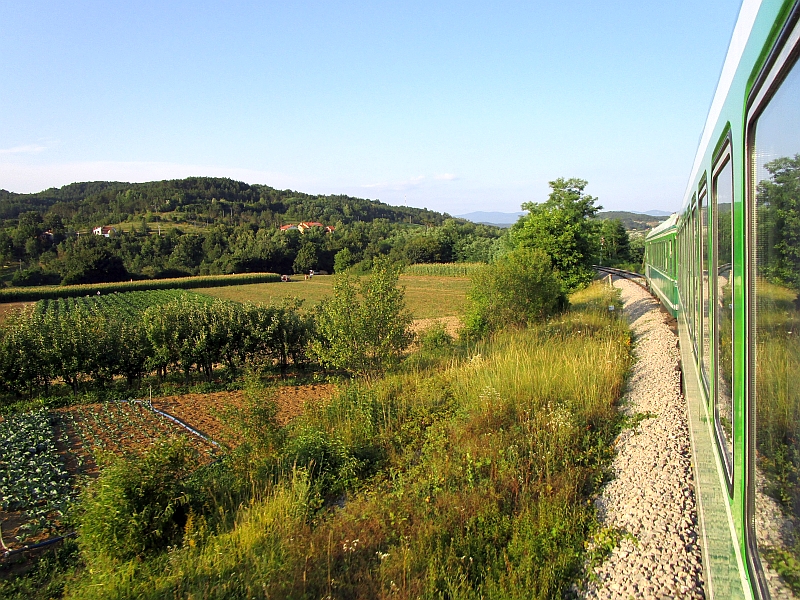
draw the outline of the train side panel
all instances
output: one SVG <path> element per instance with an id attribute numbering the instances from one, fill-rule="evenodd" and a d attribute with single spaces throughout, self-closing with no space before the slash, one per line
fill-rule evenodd
<path id="1" fill-rule="evenodd" d="M 800 598 L 800 101 L 800 3 L 795 0 L 744 0 L 684 199 L 684 207 L 673 224 L 651 232 L 646 241 L 646 274 L 652 290 L 678 317 L 684 384 L 692 443 L 707 590 L 710 598 Z M 664 249 L 672 243 L 675 269 L 664 261 Z"/>

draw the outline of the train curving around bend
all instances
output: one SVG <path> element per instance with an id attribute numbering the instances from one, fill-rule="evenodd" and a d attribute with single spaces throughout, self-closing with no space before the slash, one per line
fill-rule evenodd
<path id="1" fill-rule="evenodd" d="M 678 320 L 684 385 L 695 464 L 696 492 L 707 595 L 716 598 L 800 598 L 800 62 L 800 0 L 744 0 L 699 146 L 681 211 L 647 234 L 644 266 L 650 288 Z"/>

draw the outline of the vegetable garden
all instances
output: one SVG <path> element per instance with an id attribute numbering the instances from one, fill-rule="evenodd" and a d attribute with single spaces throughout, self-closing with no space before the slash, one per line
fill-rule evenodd
<path id="1" fill-rule="evenodd" d="M 68 506 L 75 494 L 70 481 L 70 476 L 57 450 L 54 426 L 57 419 L 43 408 L 22 415 L 18 415 L 0 422 L 0 510 L 6 513 L 25 511 L 26 523 L 15 532 L 21 539 L 56 530 L 60 519 L 64 517 Z"/>

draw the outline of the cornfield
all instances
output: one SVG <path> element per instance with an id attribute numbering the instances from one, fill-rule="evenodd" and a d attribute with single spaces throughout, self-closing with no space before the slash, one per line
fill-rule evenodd
<path id="1" fill-rule="evenodd" d="M 430 263 L 428 264 L 415 264 L 411 265 L 404 270 L 404 275 L 421 276 L 458 277 L 468 277 L 476 270 L 486 265 L 483 263 Z"/>
<path id="2" fill-rule="evenodd" d="M 201 276 L 169 279 L 146 280 L 93 284 L 86 284 L 67 286 L 45 286 L 26 288 L 14 288 L 0 289 L 0 303 L 27 301 L 34 301 L 46 299 L 69 298 L 115 292 L 126 292 L 148 290 L 184 289 L 215 287 L 249 284 L 276 282 L 280 280 L 280 275 L 273 273 L 246 273 L 242 274 Z"/>

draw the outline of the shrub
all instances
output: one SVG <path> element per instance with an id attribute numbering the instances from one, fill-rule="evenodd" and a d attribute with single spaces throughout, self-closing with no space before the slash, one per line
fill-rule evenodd
<path id="1" fill-rule="evenodd" d="M 423 350 L 429 351 L 433 351 L 450 348 L 454 341 L 453 337 L 447 332 L 445 324 L 441 321 L 437 321 L 420 334 L 420 345 Z"/>
<path id="2" fill-rule="evenodd" d="M 334 273 L 341 273 L 345 271 L 358 261 L 355 254 L 345 247 L 334 255 Z"/>
<path id="3" fill-rule="evenodd" d="M 113 559 L 125 560 L 163 549 L 179 542 L 187 518 L 190 501 L 187 479 L 197 464 L 198 456 L 185 441 L 162 441 L 142 456 L 134 458 L 117 458 L 105 468 L 97 480 L 88 487 L 81 500 L 79 522 L 79 538 L 85 554 L 91 557 L 109 556 Z"/>
<path id="4" fill-rule="evenodd" d="M 23 287 L 59 284 L 61 277 L 56 273 L 45 271 L 40 267 L 36 266 L 28 269 L 15 272 L 11 280 L 13 286 Z"/>
<path id="5" fill-rule="evenodd" d="M 548 256 L 541 250 L 518 248 L 492 264 L 484 267 L 472 275 L 473 286 L 468 295 L 468 309 L 466 317 L 465 334 L 479 337 L 504 328 L 525 326 L 549 316 L 565 308 L 567 301 L 562 289 L 561 281 L 553 271 Z"/>
<path id="6" fill-rule="evenodd" d="M 364 376 L 384 370 L 392 364 L 397 363 L 413 338 L 409 328 L 413 316 L 405 309 L 404 290 L 397 286 L 399 269 L 381 257 L 376 257 L 371 277 L 364 279 L 358 287 L 354 278 L 347 273 L 336 275 L 332 297 L 320 303 L 317 314 L 317 335 L 312 344 L 313 351 L 322 364 Z"/>
<path id="7" fill-rule="evenodd" d="M 350 453 L 341 439 L 321 429 L 312 426 L 301 429 L 288 443 L 284 454 L 287 459 L 287 473 L 299 467 L 306 471 L 314 488 L 323 498 L 344 492 L 356 479 L 359 463 Z"/>

